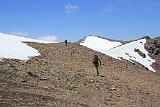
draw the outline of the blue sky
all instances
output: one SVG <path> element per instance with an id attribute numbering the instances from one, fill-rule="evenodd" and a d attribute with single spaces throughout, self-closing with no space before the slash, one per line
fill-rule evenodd
<path id="1" fill-rule="evenodd" d="M 121 40 L 125 40 L 136 39 L 145 35 L 148 35 L 153 38 L 160 35 L 160 0 L 0 0 L 0 32 L 28 37 L 30 38 L 53 37 L 57 37 L 60 42 L 66 38 L 70 41 L 77 41 L 85 36 L 90 35 L 98 35 L 109 38 Z"/>

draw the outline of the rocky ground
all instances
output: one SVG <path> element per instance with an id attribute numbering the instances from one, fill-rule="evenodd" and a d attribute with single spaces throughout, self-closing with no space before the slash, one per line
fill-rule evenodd
<path id="1" fill-rule="evenodd" d="M 66 47 L 63 43 L 51 44 L 27 43 L 31 46 L 35 48 L 40 51 L 41 55 L 33 58 L 27 61 L 13 60 L 4 59 L 4 62 L 0 62 L 0 107 L 53 107 L 160 107 L 160 74 L 151 72 L 141 65 L 137 63 L 132 63 L 125 60 L 117 60 L 103 54 L 94 51 L 80 45 L 76 43 L 70 43 Z M 100 68 L 100 75 L 96 76 L 95 70 L 91 63 L 94 54 L 97 54 L 102 61 L 102 65 Z"/>
<path id="2" fill-rule="evenodd" d="M 149 54 L 148 55 L 153 59 L 155 59 L 155 61 L 152 65 L 153 68 L 159 73 L 160 73 L 160 36 L 152 39 L 150 37 L 146 36 L 143 38 L 147 38 L 145 39 L 147 40 L 144 46 L 146 50 L 147 50 Z"/>

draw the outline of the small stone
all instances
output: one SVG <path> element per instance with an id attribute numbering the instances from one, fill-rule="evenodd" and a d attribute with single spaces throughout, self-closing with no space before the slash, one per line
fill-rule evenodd
<path id="1" fill-rule="evenodd" d="M 85 77 L 88 78 L 88 76 Z"/>
<path id="2" fill-rule="evenodd" d="M 20 81 L 24 83 L 27 81 L 25 80 Z"/>
<path id="3" fill-rule="evenodd" d="M 42 78 L 38 79 L 43 81 L 44 80 L 48 80 L 48 78 Z"/>
<path id="4" fill-rule="evenodd" d="M 105 75 L 101 75 L 101 77 L 105 77 Z"/>
<path id="5" fill-rule="evenodd" d="M 145 94 L 151 94 L 149 92 L 145 92 Z"/>
<path id="6" fill-rule="evenodd" d="M 91 83 L 95 82 L 93 81 L 95 80 L 90 80 Z"/>
<path id="7" fill-rule="evenodd" d="M 43 88 L 48 89 L 48 86 L 43 86 Z"/>
<path id="8" fill-rule="evenodd" d="M 117 89 L 114 87 L 112 87 L 111 90 L 115 91 Z"/>

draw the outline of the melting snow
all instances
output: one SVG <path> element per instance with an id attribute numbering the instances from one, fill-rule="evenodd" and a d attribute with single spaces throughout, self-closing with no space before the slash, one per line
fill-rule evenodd
<path id="1" fill-rule="evenodd" d="M 24 42 L 28 41 L 31 42 L 47 43 L 52 43 L 50 42 L 38 40 L 35 40 L 27 38 L 21 37 L 10 35 L 5 34 L 1 33 L 0 34 L 0 59 L 6 58 L 13 59 L 27 60 L 31 57 L 37 56 L 41 54 L 35 49 L 31 47 L 24 43 L 21 42 Z"/>

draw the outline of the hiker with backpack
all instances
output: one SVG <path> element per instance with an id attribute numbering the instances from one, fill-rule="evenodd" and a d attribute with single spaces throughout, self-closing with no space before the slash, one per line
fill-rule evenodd
<path id="1" fill-rule="evenodd" d="M 66 38 L 65 41 L 64 40 L 66 47 L 68 42 Z"/>
<path id="2" fill-rule="evenodd" d="M 99 68 L 98 70 L 99 64 L 101 67 L 101 61 L 98 57 L 97 55 L 94 55 L 93 61 L 92 62 L 96 69 L 97 75 L 98 77 L 99 73 Z"/>

